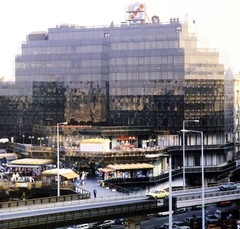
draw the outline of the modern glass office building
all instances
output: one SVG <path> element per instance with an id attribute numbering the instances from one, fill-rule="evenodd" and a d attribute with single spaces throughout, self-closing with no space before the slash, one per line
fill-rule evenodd
<path id="1" fill-rule="evenodd" d="M 92 135 L 109 138 L 112 142 L 110 147 L 114 148 L 123 141 L 134 138 L 136 147 L 146 147 L 156 145 L 174 146 L 182 144 L 182 135 L 179 131 L 183 128 L 183 120 L 199 120 L 199 123 L 188 122 L 185 127 L 204 132 L 204 145 L 212 145 L 214 150 L 206 151 L 206 162 L 212 164 L 221 164 L 233 158 L 234 154 L 232 139 L 234 130 L 233 105 L 233 76 L 224 61 L 226 57 L 221 55 L 218 50 L 209 48 L 206 40 L 201 38 L 197 35 L 196 24 L 187 22 L 181 22 L 177 19 L 172 19 L 168 22 L 126 24 L 97 27 L 87 27 L 69 24 L 60 25 L 45 32 L 34 32 L 29 34 L 21 47 L 22 53 L 16 56 L 15 63 L 15 82 L 11 84 L 1 84 L 1 114 L 0 119 L 1 135 L 5 137 L 15 137 L 19 142 L 24 132 L 26 137 L 35 134 L 49 135 L 48 128 L 59 122 L 66 121 L 71 125 L 77 125 L 75 132 L 82 135 Z M 200 137 L 195 134 L 188 134 L 185 142 L 189 145 L 199 145 Z M 98 127 L 96 131 L 85 131 L 78 126 L 85 125 Z M 193 154 L 187 160 L 188 165 L 193 165 L 199 161 Z M 176 153 L 178 160 L 175 165 L 181 165 L 182 161 L 180 154 Z"/>

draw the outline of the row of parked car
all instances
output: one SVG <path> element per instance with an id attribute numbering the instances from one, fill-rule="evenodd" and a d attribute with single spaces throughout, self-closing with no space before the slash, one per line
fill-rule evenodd
<path id="1" fill-rule="evenodd" d="M 119 219 L 111 220 L 106 220 L 97 222 L 93 224 L 82 224 L 66 228 L 69 229 L 89 229 L 91 228 L 100 229 L 108 227 L 112 227 L 110 226 L 118 224 L 123 224 L 124 220 L 123 218 L 117 218 Z"/>

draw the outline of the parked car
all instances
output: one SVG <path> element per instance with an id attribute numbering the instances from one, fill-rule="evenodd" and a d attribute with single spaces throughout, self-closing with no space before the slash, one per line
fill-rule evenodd
<path id="1" fill-rule="evenodd" d="M 89 229 L 90 228 L 89 224 L 79 224 L 81 225 L 77 225 L 73 227 L 69 227 L 66 229 Z"/>
<path id="2" fill-rule="evenodd" d="M 206 227 L 206 229 L 220 229 L 222 228 L 214 224 L 208 224 Z"/>
<path id="3" fill-rule="evenodd" d="M 123 224 L 124 223 L 124 219 L 123 218 L 119 218 L 115 220 L 115 224 Z"/>
<path id="4" fill-rule="evenodd" d="M 185 225 L 187 224 L 181 221 L 174 221 L 172 225 L 172 228 L 186 229 L 190 229 L 191 228 L 187 225 Z"/>
<path id="5" fill-rule="evenodd" d="M 174 211 L 174 213 L 179 214 L 188 212 L 188 208 L 176 208 Z"/>
<path id="6" fill-rule="evenodd" d="M 235 183 L 233 182 L 227 182 L 223 183 L 220 187 L 219 185 L 219 188 L 221 191 L 226 190 L 235 190 L 237 187 Z"/>
<path id="7" fill-rule="evenodd" d="M 169 223 L 165 223 L 160 227 L 167 229 L 169 228 Z"/>
<path id="8" fill-rule="evenodd" d="M 149 198 L 156 198 L 154 199 L 161 198 L 165 198 L 169 196 L 169 193 L 167 191 L 163 190 L 153 190 L 149 192 L 145 195 Z"/>
<path id="9" fill-rule="evenodd" d="M 98 228 L 103 229 L 101 228 L 111 227 L 114 223 L 115 225 L 115 221 L 113 220 L 104 220 L 106 221 L 101 221 L 94 224 L 93 223 L 93 228 Z"/>
<path id="10" fill-rule="evenodd" d="M 207 215 L 206 215 L 205 219 L 206 223 L 214 223 L 219 221 L 219 220 L 215 215 L 211 214 Z"/>
<path id="11" fill-rule="evenodd" d="M 215 204 L 219 207 L 231 206 L 234 202 L 230 200 L 228 201 L 224 201 L 218 202 Z"/>

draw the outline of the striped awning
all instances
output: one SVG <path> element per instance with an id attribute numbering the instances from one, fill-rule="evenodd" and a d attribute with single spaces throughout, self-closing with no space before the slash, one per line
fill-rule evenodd
<path id="1" fill-rule="evenodd" d="M 45 159 L 29 158 L 25 158 L 23 159 L 19 159 L 11 161 L 10 164 L 13 165 L 13 164 L 16 165 L 26 165 L 27 168 L 27 165 L 43 165 L 50 164 L 54 162 L 54 160 L 50 159 Z"/>
<path id="2" fill-rule="evenodd" d="M 64 169 L 59 169 L 59 175 L 68 179 L 71 179 L 79 177 L 79 174 L 76 173 L 70 169 L 66 169 L 62 168 Z M 46 170 L 42 172 L 42 175 L 49 175 L 47 176 L 54 175 L 54 176 L 58 175 L 58 169 L 56 168 L 57 169 Z"/>
<path id="3" fill-rule="evenodd" d="M 150 164 L 144 163 L 137 163 L 135 164 L 116 164 L 112 165 L 110 164 L 106 166 L 106 169 L 112 169 L 112 171 L 122 170 L 141 169 L 151 169 L 155 167 L 155 166 Z"/>

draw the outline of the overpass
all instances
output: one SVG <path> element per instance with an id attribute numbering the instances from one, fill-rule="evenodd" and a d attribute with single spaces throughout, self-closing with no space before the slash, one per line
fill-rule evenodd
<path id="1" fill-rule="evenodd" d="M 0 222 L 0 229 L 9 228 L 29 228 L 34 226 L 34 228 L 54 228 L 64 226 L 69 226 L 75 224 L 93 222 L 106 219 L 112 219 L 122 217 L 126 219 L 136 227 L 138 226 L 143 219 L 145 219 L 147 214 L 151 213 L 164 211 L 168 210 L 168 199 L 152 200 L 146 199 L 145 193 L 139 193 L 141 194 L 123 195 L 115 195 L 107 197 L 102 197 L 94 199 L 73 199 L 70 201 L 61 201 L 64 199 L 57 199 L 62 197 L 53 197 L 45 198 L 43 202 L 38 200 L 37 204 L 29 204 L 28 200 L 24 201 L 20 201 L 12 206 L 10 202 L 2 204 L 0 210 L 1 215 Z M 189 207 L 202 204 L 201 188 L 197 189 L 173 191 L 173 196 L 176 201 L 173 201 L 173 209 L 176 207 Z M 239 208 L 240 206 L 240 189 L 229 191 L 219 191 L 217 186 L 213 187 L 206 187 L 204 199 L 206 204 L 214 203 L 220 200 L 234 200 Z M 35 202 L 32 199 L 31 203 Z"/>

